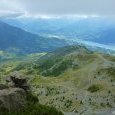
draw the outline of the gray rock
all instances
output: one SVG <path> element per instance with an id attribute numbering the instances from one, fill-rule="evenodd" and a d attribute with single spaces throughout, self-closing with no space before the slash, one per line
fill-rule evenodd
<path id="1" fill-rule="evenodd" d="M 17 73 L 14 73 L 12 74 L 8 76 L 7 75 L 6 82 L 9 86 L 14 87 L 16 87 L 24 89 L 26 91 L 30 90 L 29 89 L 29 85 L 27 83 L 27 78 L 26 78 L 23 76 Z M 9 84 L 10 84 L 11 85 L 9 85 Z"/>
<path id="2" fill-rule="evenodd" d="M 9 111 L 13 111 L 22 109 L 25 105 L 26 103 L 25 98 L 26 94 L 24 90 L 19 88 L 10 88 L 6 89 L 0 90 L 0 109 L 4 108 L 8 110 Z"/>

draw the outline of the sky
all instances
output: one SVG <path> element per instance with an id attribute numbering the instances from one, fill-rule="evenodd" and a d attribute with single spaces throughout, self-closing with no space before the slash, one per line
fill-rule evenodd
<path id="1" fill-rule="evenodd" d="M 111 16 L 115 16 L 115 0 L 0 0 L 0 17 L 11 17 L 28 16 L 38 16 L 42 15 L 43 16 L 54 15 L 58 16 L 69 15 L 87 16 L 85 15 L 100 16 L 106 16 L 110 17 Z"/>

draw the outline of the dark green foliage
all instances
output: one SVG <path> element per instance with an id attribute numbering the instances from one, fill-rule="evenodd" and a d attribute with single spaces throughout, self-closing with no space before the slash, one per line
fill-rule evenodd
<path id="1" fill-rule="evenodd" d="M 45 76 L 57 76 L 61 74 L 62 73 L 72 65 L 72 61 L 70 58 L 69 60 L 65 60 L 60 62 L 55 65 L 55 63 L 53 67 L 48 69 L 49 70 L 43 71 L 42 75 L 43 74 Z"/>
<path id="2" fill-rule="evenodd" d="M 65 105 L 68 109 L 72 104 L 72 100 L 66 100 Z"/>
<path id="3" fill-rule="evenodd" d="M 27 60 L 29 61 L 26 60 L 26 61 L 23 60 L 13 68 L 12 69 L 10 72 L 16 71 L 20 71 L 23 70 L 24 74 L 29 75 L 38 74 L 42 74 L 44 76 L 58 76 L 68 69 L 69 68 L 76 69 L 78 68 L 80 64 L 78 62 L 74 62 L 74 56 L 71 55 L 71 53 L 75 52 L 80 53 L 81 51 L 85 53 L 89 53 L 89 52 L 85 47 L 81 46 L 77 45 L 79 46 L 72 46 L 64 47 L 59 49 L 54 52 L 49 53 L 44 56 L 42 56 L 42 57 L 35 60 L 34 61 L 34 57 L 31 61 Z"/>
<path id="4" fill-rule="evenodd" d="M 12 69 L 12 71 L 16 71 L 25 70 L 25 74 L 28 75 L 30 75 L 34 73 L 36 69 L 38 72 L 37 68 L 38 70 L 37 66 L 34 65 L 34 63 L 24 62 L 20 62 L 22 63 L 19 63 L 16 67 Z M 35 69 L 35 67 L 36 67 L 36 68 Z"/>
<path id="5" fill-rule="evenodd" d="M 112 105 L 108 102 L 107 101 L 107 106 L 111 108 L 112 108 Z"/>
<path id="6" fill-rule="evenodd" d="M 19 63 L 12 71 L 20 71 L 20 70 L 28 68 L 28 71 L 32 65 L 32 64 L 25 62 L 21 62 L 23 63 Z"/>
<path id="7" fill-rule="evenodd" d="M 99 91 L 101 88 L 101 86 L 97 84 L 93 85 L 88 88 L 88 92 L 89 91 L 92 93 Z"/>
<path id="8" fill-rule="evenodd" d="M 60 93 L 59 90 L 59 89 L 47 87 L 47 92 L 46 96 L 51 95 L 55 95 Z"/>
<path id="9" fill-rule="evenodd" d="M 59 58 L 50 58 L 42 61 L 39 65 L 40 72 L 41 71 L 46 70 L 52 67 L 53 65 L 61 60 L 61 58 L 57 57 Z"/>
<path id="10" fill-rule="evenodd" d="M 108 94 L 111 94 L 111 91 L 109 89 Z"/>
<path id="11" fill-rule="evenodd" d="M 111 67 L 100 69 L 101 70 L 97 73 L 101 74 L 106 73 L 109 78 L 111 77 L 111 81 L 112 83 L 115 79 L 115 67 L 111 65 Z"/>
<path id="12" fill-rule="evenodd" d="M 107 106 L 103 103 L 99 104 L 103 107 Z"/>
<path id="13" fill-rule="evenodd" d="M 31 93 L 27 93 L 26 100 L 30 103 L 37 103 L 39 101 L 37 97 L 37 96 L 32 95 Z"/>
<path id="14" fill-rule="evenodd" d="M 0 113 L 5 113 L 8 112 L 8 111 L 9 110 L 4 107 L 0 107 Z M 0 114 L 0 115 L 1 115 L 2 114 Z"/>
<path id="15" fill-rule="evenodd" d="M 10 112 L 5 108 L 1 108 L 0 111 L 0 115 L 63 115 L 63 113 L 59 111 L 58 112 L 55 108 L 46 106 L 44 105 L 39 104 L 38 102 L 38 98 L 37 97 L 32 95 L 31 93 L 27 93 L 26 99 L 27 101 L 27 105 L 24 109 L 20 111 Z"/>
<path id="16" fill-rule="evenodd" d="M 115 80 L 115 67 L 112 67 L 107 69 L 108 74 L 110 74 Z"/>
<path id="17" fill-rule="evenodd" d="M 63 113 L 59 111 L 58 112 L 55 108 L 42 105 L 38 104 L 29 104 L 24 110 L 16 112 L 7 112 L 9 111 L 5 112 L 1 112 L 0 115 L 63 115 Z"/>
<path id="18" fill-rule="evenodd" d="M 67 69 L 70 67 L 73 69 L 77 68 L 79 65 L 79 63 L 78 63 L 74 65 L 73 64 L 74 59 L 73 58 L 71 55 L 71 53 L 75 52 L 78 53 L 84 52 L 85 53 L 91 53 L 88 49 L 82 46 L 78 46 L 80 45 L 76 46 L 69 46 L 58 49 L 54 52 L 52 52 L 46 55 L 45 56 L 38 60 L 39 68 L 39 69 L 42 74 L 42 75 L 47 76 L 57 76 L 61 74 Z"/>

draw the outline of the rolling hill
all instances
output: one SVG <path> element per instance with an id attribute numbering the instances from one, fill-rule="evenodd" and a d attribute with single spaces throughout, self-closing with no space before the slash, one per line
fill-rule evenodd
<path id="1" fill-rule="evenodd" d="M 66 115 L 76 114 L 92 115 L 97 114 L 95 115 L 100 115 L 106 112 L 107 113 L 112 114 L 112 111 L 115 107 L 115 86 L 115 58 L 114 56 L 93 52 L 89 50 L 83 46 L 68 46 L 70 47 L 65 47 L 57 50 L 53 52 L 48 53 L 39 57 L 35 61 L 34 57 L 29 60 L 30 61 L 18 60 L 13 60 L 8 62 L 4 62 L 0 67 L 0 71 L 2 76 L 4 76 L 16 71 L 27 76 L 28 76 L 29 82 L 31 85 L 32 90 L 38 97 L 41 104 L 43 104 L 56 107 L 59 110 L 63 111 Z"/>
<path id="2" fill-rule="evenodd" d="M 115 107 L 115 62 L 114 49 L 112 52 L 106 45 L 113 45 L 114 47 L 115 41 L 114 37 L 115 33 L 114 23 L 103 19 L 87 18 L 89 19 L 82 19 L 78 20 L 74 19 L 32 19 L 7 19 L 2 22 L 0 20 L 0 61 L 0 78 L 0 82 L 3 82 L 4 77 L 12 73 L 18 72 L 28 77 L 28 82 L 31 86 L 33 93 L 38 97 L 41 104 L 55 107 L 66 115 L 76 114 L 91 115 L 102 115 L 106 113 L 111 115 Z M 95 47 L 93 43 L 105 44 L 106 50 L 97 46 Z M 91 42 L 88 46 L 89 42 L 84 46 L 86 40 Z M 80 44 L 73 46 L 67 46 L 72 44 Z M 97 50 L 104 53 L 95 52 Z M 75 39 L 77 42 L 73 43 Z M 79 40 L 84 41 L 80 43 Z M 23 53 L 25 55 L 19 55 Z"/>

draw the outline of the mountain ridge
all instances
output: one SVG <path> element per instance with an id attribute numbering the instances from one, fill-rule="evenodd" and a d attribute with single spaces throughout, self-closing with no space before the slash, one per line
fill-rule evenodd
<path id="1" fill-rule="evenodd" d="M 14 27 L 5 23 L 1 21 L 0 22 L 0 31 L 1 29 L 0 34 L 0 50 L 17 53 L 21 53 L 23 54 L 30 53 L 34 53 L 41 52 L 50 51 L 62 46 L 68 45 L 68 43 L 64 40 L 59 39 L 55 38 L 53 39 L 45 37 L 40 36 L 35 34 L 30 34 L 32 33 L 26 32 L 26 31 L 16 27 Z"/>
<path id="2" fill-rule="evenodd" d="M 34 94 L 38 96 L 39 99 L 41 104 L 53 106 L 65 113 L 65 115 L 70 113 L 74 114 L 78 114 L 82 113 L 88 115 L 95 114 L 97 115 L 102 112 L 103 113 L 106 111 L 111 114 L 113 113 L 109 110 L 112 109 L 112 111 L 115 107 L 114 99 L 115 95 L 114 90 L 115 92 L 114 82 L 115 84 L 115 56 L 100 53 L 96 52 L 93 52 L 83 46 L 68 46 L 70 47 L 65 47 L 57 50 L 38 57 L 38 59 L 34 60 L 34 56 L 30 61 L 18 60 L 13 60 L 6 63 L 5 62 L 1 65 L 0 66 L 0 71 L 2 72 L 2 76 L 6 75 L 15 71 L 17 71 L 22 74 L 28 76 L 29 82 L 31 85 L 32 90 Z"/>

